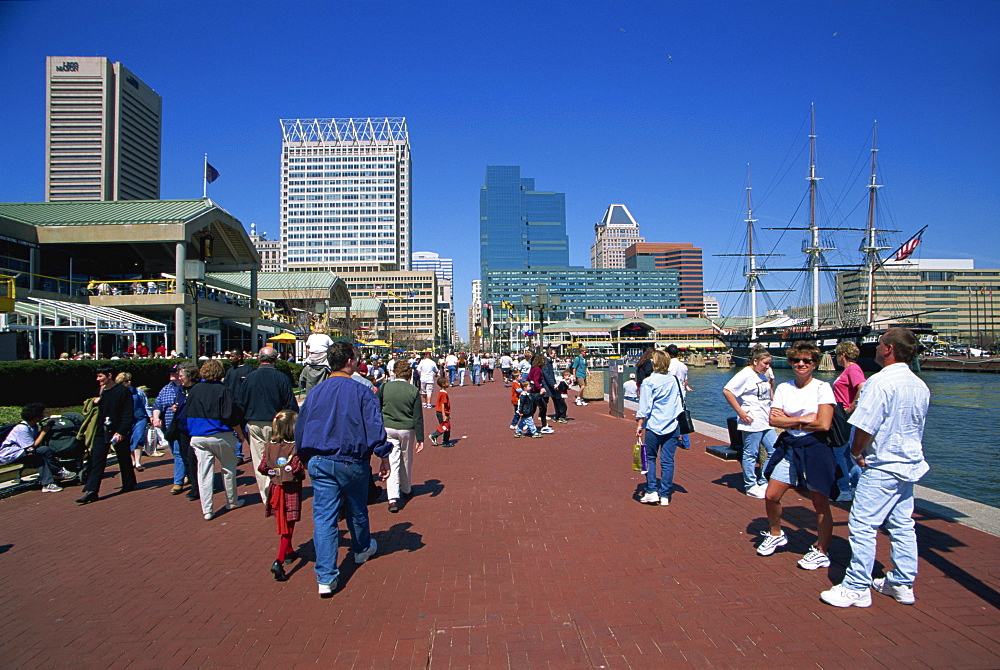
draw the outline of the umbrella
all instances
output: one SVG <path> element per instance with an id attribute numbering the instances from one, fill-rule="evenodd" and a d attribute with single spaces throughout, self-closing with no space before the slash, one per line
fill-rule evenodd
<path id="1" fill-rule="evenodd" d="M 291 333 L 285 332 L 267 339 L 269 342 L 284 343 L 288 343 L 295 342 L 297 339 L 295 335 Z"/>
<path id="2" fill-rule="evenodd" d="M 389 344 L 383 340 L 379 339 L 377 339 L 367 343 L 371 346 L 385 347 L 389 346 Z"/>

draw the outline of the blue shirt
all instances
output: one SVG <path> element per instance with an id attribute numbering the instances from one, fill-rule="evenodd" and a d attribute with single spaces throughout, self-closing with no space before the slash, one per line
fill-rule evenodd
<path id="1" fill-rule="evenodd" d="M 303 461 L 317 455 L 347 462 L 366 462 L 373 452 L 380 457 L 387 457 L 393 448 L 386 435 L 379 401 L 371 389 L 341 373 L 333 373 L 330 377 L 312 389 L 301 407 L 295 430 L 295 439 L 298 454 Z"/>
<path id="2" fill-rule="evenodd" d="M 643 381 L 640 392 L 638 410 L 636 414 L 636 419 L 646 419 L 643 427 L 659 435 L 665 435 L 674 431 L 677 427 L 677 417 L 683 409 L 681 401 L 680 390 L 677 378 L 672 375 L 654 372 Z"/>

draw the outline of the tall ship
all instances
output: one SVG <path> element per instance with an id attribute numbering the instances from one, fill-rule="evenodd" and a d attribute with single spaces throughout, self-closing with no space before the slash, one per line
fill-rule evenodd
<path id="1" fill-rule="evenodd" d="M 815 114 L 813 109 L 810 116 L 808 195 L 808 226 L 772 228 L 766 230 L 798 230 L 807 233 L 801 249 L 807 260 L 803 268 L 769 267 L 761 259 L 772 258 L 774 254 L 758 255 L 754 249 L 754 224 L 749 173 L 747 179 L 747 253 L 737 255 L 746 259 L 745 270 L 746 286 L 737 292 L 748 294 L 751 318 L 745 327 L 728 329 L 716 324 L 719 338 L 732 350 L 733 363 L 745 366 L 753 349 L 762 345 L 773 355 L 773 367 L 788 367 L 784 352 L 793 342 L 803 340 L 816 344 L 823 353 L 832 353 L 839 343 L 849 341 L 857 345 L 861 352 L 858 362 L 865 371 L 876 371 L 875 351 L 880 335 L 889 328 L 899 326 L 908 328 L 926 345 L 937 339 L 931 325 L 918 319 L 928 312 L 890 315 L 878 314 L 874 311 L 877 273 L 885 271 L 886 263 L 903 261 L 911 255 L 919 243 L 926 226 L 886 258 L 881 255 L 893 247 L 885 246 L 882 234 L 898 232 L 876 228 L 876 201 L 879 187 L 876 178 L 877 124 L 873 133 L 871 156 L 871 173 L 868 188 L 868 214 L 865 228 L 820 228 L 816 216 L 817 191 Z M 760 322 L 757 316 L 757 297 L 760 292 L 789 292 L 785 291 L 769 291 L 761 286 L 761 277 L 774 272 L 807 273 L 811 282 L 811 318 L 799 318 L 774 313 Z M 848 314 L 840 307 L 821 316 L 820 287 L 821 272 L 863 271 L 865 286 L 864 308 Z M 863 231 L 863 240 L 859 250 L 864 257 L 858 265 L 831 266 L 825 262 L 824 253 L 835 249 L 821 238 L 822 231 Z"/>

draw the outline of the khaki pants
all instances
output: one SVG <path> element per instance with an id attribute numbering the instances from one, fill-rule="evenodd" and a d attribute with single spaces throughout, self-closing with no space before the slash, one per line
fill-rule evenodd
<path id="1" fill-rule="evenodd" d="M 389 456 L 390 466 L 390 472 L 387 482 L 387 494 L 389 500 L 399 500 L 402 493 L 409 495 L 411 492 L 412 464 L 416 439 L 415 430 L 401 430 L 390 428 L 386 428 L 387 437 L 394 447 Z"/>
<path id="2" fill-rule="evenodd" d="M 271 436 L 271 421 L 249 421 L 247 424 L 250 442 L 250 453 L 253 466 L 253 470 L 260 493 L 262 502 L 266 503 L 267 499 L 266 494 L 267 488 L 269 481 L 268 477 L 260 473 L 258 469 L 263 457 L 265 447 Z"/>
<path id="3" fill-rule="evenodd" d="M 235 505 L 237 500 L 236 471 L 237 458 L 235 452 L 236 436 L 230 432 L 222 432 L 207 436 L 199 436 L 191 437 L 191 447 L 197 459 L 197 482 L 192 482 L 192 488 L 197 485 L 204 515 L 213 513 L 214 473 L 215 460 L 219 459 L 222 472 L 227 502 L 228 505 Z"/>

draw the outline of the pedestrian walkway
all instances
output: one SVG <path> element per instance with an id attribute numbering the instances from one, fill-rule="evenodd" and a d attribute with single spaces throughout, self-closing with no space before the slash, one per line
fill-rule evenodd
<path id="1" fill-rule="evenodd" d="M 788 545 L 766 559 L 755 555 L 756 536 L 765 528 L 763 502 L 741 494 L 739 466 L 704 453 L 710 437 L 695 435 L 691 451 L 677 452 L 677 492 L 668 508 L 636 503 L 640 477 L 630 469 L 634 421 L 610 418 L 605 402 L 569 408 L 571 421 L 540 439 L 512 439 L 509 390 L 496 383 L 452 389 L 454 448 L 426 447 L 415 462 L 416 496 L 397 514 L 389 514 L 384 502 L 372 506 L 372 530 L 380 552 L 361 567 L 344 559 L 340 590 L 331 600 L 319 600 L 311 561 L 297 562 L 287 583 L 274 582 L 268 570 L 278 545 L 273 520 L 264 518 L 249 464 L 240 468 L 239 485 L 249 505 L 204 522 L 197 503 L 170 494 L 170 460 L 149 461 L 136 491 L 82 507 L 74 505 L 78 487 L 55 495 L 29 491 L 0 502 L 0 667 L 205 668 L 218 667 L 463 668 L 847 667 L 1000 667 L 1000 538 L 936 517 L 919 514 L 920 566 L 916 606 L 908 607 L 875 593 L 871 608 L 836 609 L 819 602 L 820 592 L 839 582 L 849 557 L 845 508 L 836 509 L 831 568 L 808 573 L 795 565 L 813 539 L 815 516 L 808 501 L 792 492 L 785 496 Z M 304 555 L 311 555 L 311 508 L 308 499 L 295 538 Z M 888 560 L 887 536 L 880 537 L 878 560 Z M 112 494 L 119 484 L 114 478 L 101 489 Z M 216 510 L 225 507 L 222 492 L 216 494 Z"/>

